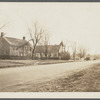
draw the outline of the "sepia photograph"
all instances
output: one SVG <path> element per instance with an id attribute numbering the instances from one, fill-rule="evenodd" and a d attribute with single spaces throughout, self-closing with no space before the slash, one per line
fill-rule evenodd
<path id="1" fill-rule="evenodd" d="M 51 2 L 20 2 L 22 3 L 14 2 L 0 2 L 0 93 L 20 92 L 24 93 L 29 92 L 37 93 L 50 92 L 54 93 L 59 92 L 65 92 L 63 93 L 70 92 L 89 92 L 87 93 L 94 92 L 100 92 L 100 3 L 69 3 L 67 2 L 63 3 L 59 2 L 59 3 L 55 2 L 49 3 Z"/>

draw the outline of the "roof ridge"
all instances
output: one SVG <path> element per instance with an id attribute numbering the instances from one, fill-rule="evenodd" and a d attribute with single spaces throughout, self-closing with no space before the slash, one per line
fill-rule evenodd
<path id="1" fill-rule="evenodd" d="M 20 40 L 24 40 L 22 39 L 10 37 L 4 37 L 7 38 L 15 39 Z M 27 41 L 26 39 L 25 41 Z"/>
<path id="2" fill-rule="evenodd" d="M 11 37 L 4 37 L 4 38 L 10 45 L 17 46 L 23 45 L 29 42 L 27 40 L 19 39 Z"/>

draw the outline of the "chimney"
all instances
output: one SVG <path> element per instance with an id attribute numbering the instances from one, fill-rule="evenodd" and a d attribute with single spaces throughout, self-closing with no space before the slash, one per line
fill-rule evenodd
<path id="1" fill-rule="evenodd" d="M 1 37 L 3 37 L 4 36 L 4 32 L 1 32 Z"/>
<path id="2" fill-rule="evenodd" d="M 23 40 L 25 40 L 25 36 L 24 35 Z"/>

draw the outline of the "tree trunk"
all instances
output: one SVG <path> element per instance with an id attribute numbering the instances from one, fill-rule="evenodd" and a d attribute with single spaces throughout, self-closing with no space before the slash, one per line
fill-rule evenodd
<path id="1" fill-rule="evenodd" d="M 34 48 L 32 51 L 32 60 L 34 60 Z"/>
<path id="2" fill-rule="evenodd" d="M 33 47 L 34 49 L 32 51 L 32 58 L 34 61 L 34 55 L 35 49 L 37 44 L 36 43 Z"/>
<path id="3" fill-rule="evenodd" d="M 76 56 L 74 51 L 73 55 L 73 59 L 75 62 L 75 56 Z"/>

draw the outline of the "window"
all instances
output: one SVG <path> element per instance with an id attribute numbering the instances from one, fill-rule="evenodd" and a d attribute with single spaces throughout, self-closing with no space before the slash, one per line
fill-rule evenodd
<path id="1" fill-rule="evenodd" d="M 22 52 L 19 52 L 19 56 L 22 56 Z"/>

